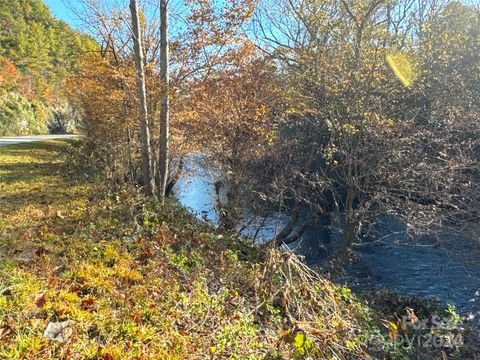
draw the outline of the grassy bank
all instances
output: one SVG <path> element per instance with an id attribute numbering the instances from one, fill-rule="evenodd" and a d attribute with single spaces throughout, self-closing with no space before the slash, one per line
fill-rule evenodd
<path id="1" fill-rule="evenodd" d="M 72 168 L 66 150 L 70 145 L 64 141 L 0 147 L 0 359 L 237 359 L 368 358 L 371 350 L 366 343 L 374 337 L 385 348 L 377 356 L 391 358 L 410 358 L 412 351 L 394 348 L 391 340 L 397 331 L 388 323 L 383 332 L 380 318 L 346 288 L 336 286 L 307 269 L 293 255 L 259 250 L 248 245 L 235 234 L 220 233 L 193 218 L 190 214 L 172 202 L 161 208 L 153 202 L 146 202 L 134 189 L 124 188 L 113 193 L 103 184 Z M 53 324 L 61 324 L 61 330 L 53 334 L 47 330 Z"/>

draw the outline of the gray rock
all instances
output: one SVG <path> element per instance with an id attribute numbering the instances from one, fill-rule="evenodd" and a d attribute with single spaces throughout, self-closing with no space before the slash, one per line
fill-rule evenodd
<path id="1" fill-rule="evenodd" d="M 73 322 L 69 320 L 61 322 L 50 322 L 45 330 L 44 335 L 43 333 L 44 338 L 49 340 L 63 342 L 69 339 L 73 334 Z"/>

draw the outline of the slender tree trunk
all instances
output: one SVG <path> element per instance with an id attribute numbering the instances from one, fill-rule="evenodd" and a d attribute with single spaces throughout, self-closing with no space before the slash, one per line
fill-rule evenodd
<path id="1" fill-rule="evenodd" d="M 162 204 L 164 203 L 167 184 L 168 172 L 169 146 L 169 51 L 168 28 L 168 8 L 167 6 L 168 0 L 160 0 L 161 31 L 160 66 L 161 87 L 163 94 L 161 102 L 160 121 L 159 171 L 159 194 Z"/>
<path id="2" fill-rule="evenodd" d="M 150 133 L 148 121 L 148 114 L 146 90 L 145 79 L 141 31 L 139 22 L 138 5 L 136 0 L 130 0 L 130 9 L 131 13 L 133 34 L 132 35 L 134 44 L 135 60 L 137 75 L 137 94 L 139 102 L 139 110 L 140 116 L 139 120 L 141 132 L 142 165 L 144 184 L 144 190 L 146 195 L 149 196 L 153 194 L 154 184 L 154 180 L 152 166 L 152 155 L 150 141 Z"/>

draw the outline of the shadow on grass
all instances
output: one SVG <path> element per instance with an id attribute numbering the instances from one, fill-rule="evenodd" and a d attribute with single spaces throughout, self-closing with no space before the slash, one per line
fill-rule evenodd
<path id="1" fill-rule="evenodd" d="M 74 185 L 70 179 L 63 175 L 63 152 L 71 141 L 55 141 L 11 145 L 0 148 L 0 213 L 4 218 L 13 213 L 20 211 L 25 207 L 30 206 L 40 208 L 49 206 L 58 207 L 65 207 L 78 196 L 82 184 L 77 181 Z"/>
<path id="2" fill-rule="evenodd" d="M 44 163 L 33 162 L 29 163 L 22 163 L 14 164 L 0 165 L 0 173 L 1 179 L 0 181 L 4 184 L 10 184 L 22 181 L 34 182 L 40 178 L 47 176 L 57 175 L 61 169 L 61 164 L 57 163 Z"/>

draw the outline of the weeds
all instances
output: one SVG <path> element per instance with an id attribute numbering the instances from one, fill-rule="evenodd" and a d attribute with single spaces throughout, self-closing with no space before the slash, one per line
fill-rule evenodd
<path id="1" fill-rule="evenodd" d="M 134 188 L 122 188 L 113 193 L 103 184 L 72 169 L 65 171 L 64 156 L 65 143 L 51 142 L 1 148 L 0 153 L 1 196 L 0 216 L 0 358 L 13 359 L 296 359 L 309 358 L 327 359 L 368 358 L 367 339 L 381 331 L 374 323 L 373 312 L 345 288 L 337 286 L 315 274 L 291 254 L 267 253 L 241 240 L 237 234 L 221 233 L 198 221 L 171 199 L 162 209 L 153 201 L 145 202 Z M 46 340 L 44 332 L 48 324 L 69 321 L 73 333 L 64 341 Z"/>

